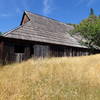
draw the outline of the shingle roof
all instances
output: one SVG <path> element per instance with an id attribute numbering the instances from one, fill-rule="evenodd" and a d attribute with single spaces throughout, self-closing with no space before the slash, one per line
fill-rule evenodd
<path id="1" fill-rule="evenodd" d="M 88 48 L 86 47 L 81 45 L 78 41 L 78 40 L 71 36 L 69 33 L 70 30 L 74 29 L 74 27 L 70 25 L 65 24 L 63 23 L 49 18 L 35 14 L 33 14 L 29 12 L 25 12 L 25 14 L 29 17 L 30 21 L 23 25 L 22 25 L 16 29 L 6 33 L 2 36 L 12 38 L 26 40 L 41 42 L 56 44 L 68 46 L 72 46 L 77 47 Z"/>

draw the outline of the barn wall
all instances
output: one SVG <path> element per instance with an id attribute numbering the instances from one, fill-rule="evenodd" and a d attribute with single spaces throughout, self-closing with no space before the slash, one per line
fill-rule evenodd
<path id="1" fill-rule="evenodd" d="M 3 54 L 4 50 L 3 52 L 4 48 L 4 42 L 2 41 L 0 41 L 0 64 L 3 64 Z"/>
<path id="2" fill-rule="evenodd" d="M 51 56 L 56 57 L 60 57 L 64 56 L 64 47 L 62 46 L 57 46 L 51 45 L 50 48 L 50 56 L 53 57 Z"/>
<path id="3" fill-rule="evenodd" d="M 29 59 L 31 57 L 30 52 L 31 48 L 30 50 L 30 45 L 18 43 L 14 43 L 13 41 L 13 43 L 9 42 L 5 42 L 3 50 L 3 54 L 2 61 L 3 59 L 3 64 L 7 64 L 15 62 L 21 62 L 21 61 Z M 15 50 L 15 47 L 17 49 L 16 46 L 19 46 L 24 47 L 24 52 L 17 52 L 15 51 L 19 51 L 19 50 Z"/>
<path id="4" fill-rule="evenodd" d="M 83 56 L 91 54 L 89 53 L 91 52 L 87 49 L 77 48 L 73 47 L 69 47 L 57 46 L 50 46 L 50 56 L 59 57 L 68 56 L 66 57 L 73 56 Z"/>
<path id="5" fill-rule="evenodd" d="M 11 63 L 16 61 L 15 57 L 16 57 L 15 53 L 14 52 L 14 47 L 12 45 L 6 44 L 4 46 L 4 52 L 3 56 L 4 64 L 6 64 Z"/>
<path id="6" fill-rule="evenodd" d="M 34 48 L 34 57 L 49 57 L 50 53 L 49 55 L 49 47 L 50 46 L 46 45 L 35 44 L 33 48 Z"/>
<path id="7" fill-rule="evenodd" d="M 26 60 L 32 57 L 43 57 L 41 58 L 46 57 L 59 57 L 68 56 L 66 57 L 75 56 L 83 56 L 93 54 L 93 51 L 91 54 L 91 51 L 89 49 L 79 48 L 72 47 L 66 46 L 50 45 L 52 44 L 36 43 L 28 42 L 22 41 L 24 42 L 20 41 L 4 41 L 6 42 L 1 42 L 0 45 L 0 63 L 6 64 L 16 62 L 20 62 L 24 60 Z M 14 52 L 16 51 L 15 48 L 16 47 L 18 46 L 22 46 L 19 48 L 23 48 L 24 46 L 24 52 L 22 52 L 22 49 L 20 53 L 18 52 Z M 98 51 L 94 50 L 95 53 L 100 53 L 100 51 Z M 19 50 L 17 47 L 17 51 Z"/>

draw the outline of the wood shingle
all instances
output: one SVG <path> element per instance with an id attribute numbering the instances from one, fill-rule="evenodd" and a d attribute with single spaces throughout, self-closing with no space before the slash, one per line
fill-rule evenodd
<path id="1" fill-rule="evenodd" d="M 82 46 L 78 41 L 78 40 L 71 36 L 69 32 L 70 30 L 74 29 L 74 27 L 70 25 L 64 24 L 66 23 L 59 22 L 55 20 L 42 16 L 35 14 L 33 14 L 29 12 L 24 11 L 26 12 L 24 14 L 28 16 L 29 20 L 28 22 L 22 25 L 16 29 L 6 33 L 3 36 L 5 37 L 19 39 L 32 41 L 41 42 L 55 44 L 63 45 L 68 46 L 79 47 L 83 48 L 87 48 L 86 46 Z"/>

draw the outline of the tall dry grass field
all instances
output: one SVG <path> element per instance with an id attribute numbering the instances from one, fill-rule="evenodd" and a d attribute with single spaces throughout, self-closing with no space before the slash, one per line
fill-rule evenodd
<path id="1" fill-rule="evenodd" d="M 68 58 L 53 58 L 47 59 L 29 60 L 20 64 L 14 64 L 5 66 L 0 68 L 0 100 L 100 100 L 100 55 L 95 55 L 93 56 L 82 57 Z"/>

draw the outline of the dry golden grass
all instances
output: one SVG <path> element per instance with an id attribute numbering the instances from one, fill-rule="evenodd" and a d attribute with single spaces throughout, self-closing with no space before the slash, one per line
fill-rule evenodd
<path id="1" fill-rule="evenodd" d="M 65 58 L 56 58 L 44 59 L 33 60 L 31 59 L 27 61 L 20 64 L 14 64 L 5 66 L 0 68 L 0 100 L 100 100 L 100 55 L 95 55 L 93 56 L 68 58 L 64 57 Z"/>

